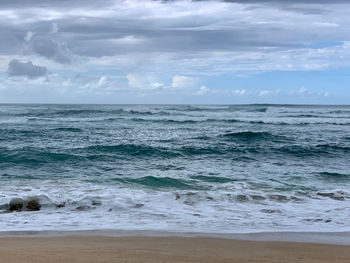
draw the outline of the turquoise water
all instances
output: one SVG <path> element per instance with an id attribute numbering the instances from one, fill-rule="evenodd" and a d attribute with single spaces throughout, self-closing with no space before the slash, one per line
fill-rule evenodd
<path id="1" fill-rule="evenodd" d="M 0 105 L 0 230 L 79 229 L 140 229 L 207 232 L 240 232 L 294 230 L 299 231 L 349 231 L 350 201 L 350 106 L 250 105 L 79 105 Z M 21 198 L 25 203 L 32 199 L 39 200 L 41 207 L 39 211 L 27 211 L 24 204 L 23 210 L 8 213 L 9 203 L 15 198 Z"/>

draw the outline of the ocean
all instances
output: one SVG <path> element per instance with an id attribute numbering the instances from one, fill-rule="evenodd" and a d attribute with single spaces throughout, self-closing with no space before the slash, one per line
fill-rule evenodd
<path id="1" fill-rule="evenodd" d="M 47 230 L 89 230 L 94 229 L 174 231 L 178 232 L 237 233 L 271 231 L 350 231 L 350 106 L 268 105 L 36 105 L 32 104 L 20 105 L 1 104 L 0 109 L 0 231 Z"/>

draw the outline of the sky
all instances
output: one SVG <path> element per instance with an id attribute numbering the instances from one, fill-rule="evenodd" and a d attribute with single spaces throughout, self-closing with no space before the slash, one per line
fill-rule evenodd
<path id="1" fill-rule="evenodd" d="M 114 103 L 239 104 L 262 103 L 321 104 L 350 104 L 350 1 L 346 0 L 225 0 L 167 0 L 55 0 L 0 0 L 0 103 Z"/>

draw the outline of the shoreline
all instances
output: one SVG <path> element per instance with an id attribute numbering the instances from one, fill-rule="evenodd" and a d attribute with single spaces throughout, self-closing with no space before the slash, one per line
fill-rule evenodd
<path id="1" fill-rule="evenodd" d="M 72 263 L 76 262 L 93 263 L 116 263 L 120 262 L 155 263 L 159 262 L 176 263 L 180 262 L 225 263 L 245 262 L 266 263 L 290 263 L 294 262 L 317 263 L 325 262 L 346 263 L 350 262 L 350 246 L 323 244 L 289 242 L 240 240 L 210 237 L 144 237 L 137 236 L 131 237 L 115 237 L 82 235 L 78 236 L 43 237 L 26 235 L 26 237 L 21 236 L 5 237 L 0 237 L 0 262 L 5 263 L 25 263 L 29 262 L 44 263 Z"/>
<path id="2" fill-rule="evenodd" d="M 191 232 L 174 232 L 145 230 L 116 230 L 107 229 L 101 230 L 54 231 L 50 230 L 36 231 L 0 231 L 0 239 L 9 238 L 45 238 L 68 237 L 100 237 L 123 238 L 194 238 L 217 239 L 222 239 L 242 241 L 269 242 L 284 242 L 303 243 L 316 244 L 337 245 L 350 246 L 350 232 L 291 232 L 287 231 L 271 232 L 234 233 L 227 233 L 229 234 L 219 233 Z"/>

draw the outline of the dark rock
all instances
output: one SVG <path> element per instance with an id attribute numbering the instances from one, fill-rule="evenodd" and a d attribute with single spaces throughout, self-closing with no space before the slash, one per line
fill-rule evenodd
<path id="1" fill-rule="evenodd" d="M 317 219 L 306 219 L 303 221 L 312 222 L 323 222 L 323 219 L 319 218 L 315 218 Z"/>
<path id="2" fill-rule="evenodd" d="M 95 206 L 100 206 L 102 203 L 101 202 L 96 200 L 92 200 L 92 205 Z"/>
<path id="3" fill-rule="evenodd" d="M 345 199 L 345 197 L 343 196 L 335 195 L 329 198 L 331 198 L 331 199 L 340 201 L 344 201 Z"/>
<path id="4" fill-rule="evenodd" d="M 291 198 L 292 201 L 299 202 L 303 201 L 303 199 L 293 196 Z"/>
<path id="5" fill-rule="evenodd" d="M 57 204 L 56 206 L 57 208 L 61 208 L 65 207 L 66 203 L 65 202 L 63 203 Z"/>
<path id="6" fill-rule="evenodd" d="M 196 203 L 195 202 L 191 200 L 185 200 L 183 203 L 187 205 L 192 206 Z"/>
<path id="7" fill-rule="evenodd" d="M 331 197 L 335 194 L 333 193 L 324 193 L 318 192 L 317 195 L 325 197 Z"/>
<path id="8" fill-rule="evenodd" d="M 90 209 L 92 207 L 88 206 L 85 206 L 84 205 L 76 207 L 76 210 L 81 211 L 85 211 Z"/>
<path id="9" fill-rule="evenodd" d="M 237 195 L 237 200 L 243 202 L 244 202 L 248 201 L 248 197 L 245 195 Z"/>
<path id="10" fill-rule="evenodd" d="M 23 199 L 19 198 L 14 198 L 10 201 L 9 205 L 9 209 L 8 210 L 12 212 L 15 211 L 21 211 L 23 207 L 24 201 Z"/>
<path id="11" fill-rule="evenodd" d="M 266 200 L 266 197 L 258 195 L 250 195 L 250 197 L 254 200 L 258 200 L 258 201 L 262 200 Z"/>
<path id="12" fill-rule="evenodd" d="M 274 195 L 270 195 L 268 196 L 270 200 L 276 200 L 274 201 L 284 202 L 288 201 L 288 197 L 283 195 L 276 194 Z"/>
<path id="13" fill-rule="evenodd" d="M 33 199 L 29 201 L 28 202 L 26 206 L 26 209 L 30 211 L 39 211 L 41 207 L 41 206 L 38 200 L 37 199 Z"/>
<path id="14" fill-rule="evenodd" d="M 334 200 L 342 201 L 345 200 L 344 194 L 343 192 L 335 193 L 324 193 L 318 192 L 317 195 L 325 197 L 328 197 Z"/>
<path id="15" fill-rule="evenodd" d="M 261 212 L 266 213 L 281 213 L 281 211 L 280 210 L 268 209 L 264 209 L 260 210 Z"/>

